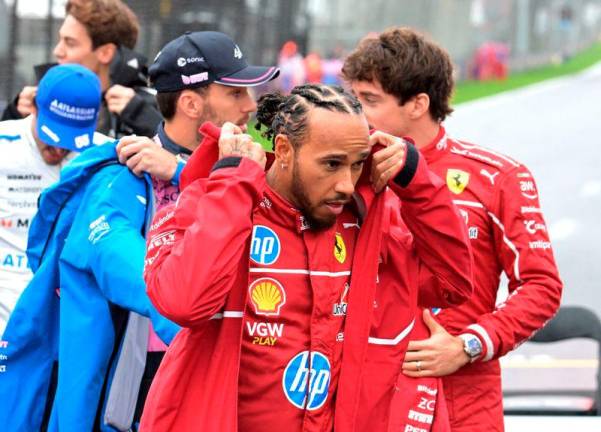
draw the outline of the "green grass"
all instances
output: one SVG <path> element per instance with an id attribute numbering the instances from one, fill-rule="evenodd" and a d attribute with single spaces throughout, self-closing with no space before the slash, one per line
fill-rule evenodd
<path id="1" fill-rule="evenodd" d="M 260 132 L 255 129 L 256 120 L 251 119 L 248 124 L 247 129 L 247 133 L 253 137 L 254 141 L 261 144 L 266 151 L 272 151 L 272 143 L 268 140 L 261 136 Z"/>
<path id="2" fill-rule="evenodd" d="M 579 72 L 593 65 L 601 60 L 601 43 L 598 42 L 562 63 L 555 65 L 549 65 L 522 72 L 510 73 L 509 77 L 504 80 L 482 81 L 462 81 L 457 84 L 455 93 L 452 103 L 454 105 L 522 87 L 540 82 L 546 80 L 563 76 Z"/>

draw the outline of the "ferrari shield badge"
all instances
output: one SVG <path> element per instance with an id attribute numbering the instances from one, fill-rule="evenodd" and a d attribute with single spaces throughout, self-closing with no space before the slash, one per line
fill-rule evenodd
<path id="1" fill-rule="evenodd" d="M 449 190 L 455 194 L 461 194 L 464 190 L 468 184 L 470 175 L 469 173 L 461 170 L 455 169 L 447 169 L 446 182 Z"/>
<path id="2" fill-rule="evenodd" d="M 334 254 L 335 257 L 337 261 L 341 264 L 345 262 L 347 253 L 345 244 L 342 236 L 340 233 L 336 233 L 335 237 Z"/>

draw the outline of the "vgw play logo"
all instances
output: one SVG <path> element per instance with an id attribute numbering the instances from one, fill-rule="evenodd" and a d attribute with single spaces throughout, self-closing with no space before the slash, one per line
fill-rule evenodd
<path id="1" fill-rule="evenodd" d="M 250 257 L 253 261 L 259 264 L 268 265 L 275 263 L 279 256 L 281 248 L 280 241 L 276 233 L 271 229 L 265 226 L 259 225 L 254 225 L 253 230 L 251 244 Z"/>
<path id="2" fill-rule="evenodd" d="M 331 374 L 330 369 L 330 364 L 326 356 L 318 352 L 303 351 L 291 359 L 284 372 L 282 383 L 284 392 L 288 400 L 295 406 L 300 409 L 315 410 L 320 408 L 327 400 L 329 386 Z"/>

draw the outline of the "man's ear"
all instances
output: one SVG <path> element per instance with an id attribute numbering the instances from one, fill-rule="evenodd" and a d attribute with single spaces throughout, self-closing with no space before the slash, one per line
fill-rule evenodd
<path id="1" fill-rule="evenodd" d="M 112 43 L 107 43 L 97 47 L 94 51 L 99 62 L 104 65 L 110 65 L 114 57 L 117 50 L 117 46 Z"/>
<path id="2" fill-rule="evenodd" d="M 276 161 L 274 162 L 280 165 L 279 167 L 284 170 L 292 166 L 292 162 L 294 157 L 294 152 L 295 150 L 287 135 L 283 134 L 277 134 L 274 141 L 274 153 Z"/>
<path id="3" fill-rule="evenodd" d="M 197 93 L 192 90 L 183 90 L 180 95 L 177 101 L 176 106 L 176 110 L 186 115 L 187 117 L 195 119 L 201 118 L 203 114 L 203 109 L 204 105 L 203 100 L 203 96 Z"/>
<path id="4" fill-rule="evenodd" d="M 429 109 L 430 101 L 429 96 L 425 93 L 420 93 L 413 97 L 412 104 L 413 106 L 409 114 L 411 119 L 416 120 L 420 118 L 425 114 L 429 113 Z"/>

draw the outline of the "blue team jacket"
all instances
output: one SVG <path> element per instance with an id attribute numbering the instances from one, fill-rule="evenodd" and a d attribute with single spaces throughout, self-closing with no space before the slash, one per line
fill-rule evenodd
<path id="1" fill-rule="evenodd" d="M 129 310 L 150 318 L 158 335 L 168 344 L 179 328 L 159 315 L 147 298 L 143 276 L 145 245 L 144 234 L 152 215 L 152 186 L 148 177 L 140 178 L 118 163 L 114 144 L 106 144 L 85 151 L 63 169 L 60 181 L 49 188 L 41 196 L 38 212 L 30 228 L 27 254 L 34 276 L 16 305 L 0 343 L 0 425 L 14 432 L 39 430 L 47 403 L 51 403 L 49 431 L 69 431 L 114 430 L 103 423 L 101 414 L 97 419 L 98 407 L 110 388 L 112 370 L 119 354 L 124 318 Z M 51 376 L 55 372 L 58 361 L 58 377 L 54 401 L 49 395 Z"/>

